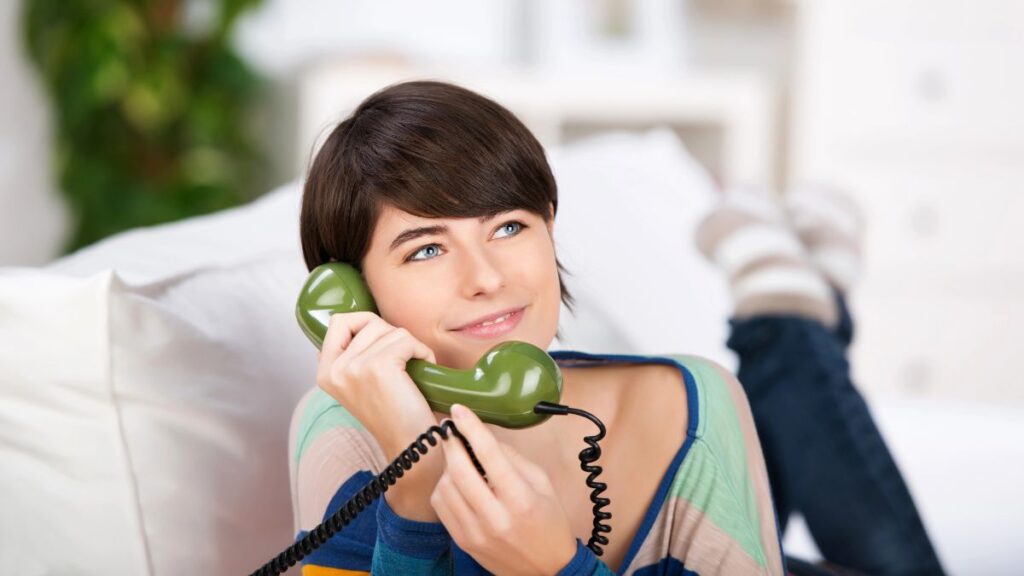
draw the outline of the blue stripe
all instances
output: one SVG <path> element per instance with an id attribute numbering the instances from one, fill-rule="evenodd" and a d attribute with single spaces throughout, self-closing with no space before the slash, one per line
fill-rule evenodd
<path id="1" fill-rule="evenodd" d="M 372 557 L 377 534 L 376 509 L 380 499 L 374 501 L 348 524 L 305 558 L 303 562 L 320 566 L 367 571 L 371 569 Z M 341 485 L 329 503 L 322 520 L 330 517 L 371 480 L 376 476 L 369 471 L 361 470 L 354 474 Z M 296 542 L 310 532 L 303 530 L 296 537 Z"/>
<path id="2" fill-rule="evenodd" d="M 441 558 L 429 559 L 415 557 L 395 550 L 384 541 L 378 541 L 375 556 L 375 565 L 379 571 L 386 571 L 391 574 L 419 574 L 444 575 L 453 574 L 450 559 Z"/>
<path id="3" fill-rule="evenodd" d="M 424 522 L 405 518 L 395 513 L 383 495 L 375 501 L 379 503 L 377 511 L 378 535 L 378 543 L 385 543 L 389 549 L 406 556 L 433 561 L 449 550 L 452 540 L 445 526 L 440 522 Z"/>

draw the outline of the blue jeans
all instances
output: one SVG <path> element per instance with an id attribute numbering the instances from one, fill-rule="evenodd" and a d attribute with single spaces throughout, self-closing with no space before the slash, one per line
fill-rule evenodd
<path id="1" fill-rule="evenodd" d="M 853 337 L 853 322 L 842 296 L 836 295 L 842 319 L 834 331 L 817 321 L 790 315 L 764 315 L 730 320 L 732 330 L 727 345 L 739 355 L 739 378 L 748 396 L 765 457 L 780 529 L 784 532 L 790 512 L 799 512 L 805 519 L 813 538 L 826 561 L 867 574 L 892 575 L 943 574 L 942 568 L 902 476 L 876 426 L 867 404 L 851 381 L 846 351 Z"/>

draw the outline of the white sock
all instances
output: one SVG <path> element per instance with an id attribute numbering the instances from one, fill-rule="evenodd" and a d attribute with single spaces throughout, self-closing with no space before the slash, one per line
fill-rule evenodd
<path id="1" fill-rule="evenodd" d="M 827 281 L 812 263 L 804 246 L 794 232 L 786 226 L 784 218 L 772 219 L 772 206 L 748 195 L 740 197 L 727 193 L 726 198 L 699 224 L 696 241 L 703 254 L 722 269 L 729 279 L 734 307 L 734 315 L 739 318 L 765 314 L 795 314 L 813 318 L 831 327 L 838 322 L 838 312 Z"/>

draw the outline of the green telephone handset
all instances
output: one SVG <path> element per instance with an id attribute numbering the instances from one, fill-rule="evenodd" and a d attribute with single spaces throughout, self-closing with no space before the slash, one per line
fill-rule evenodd
<path id="1" fill-rule="evenodd" d="M 470 370 L 456 370 L 418 359 L 411 359 L 406 367 L 409 376 L 422 392 L 433 410 L 450 415 L 450 406 L 456 402 L 471 408 L 483 421 L 508 428 L 524 428 L 538 424 L 550 417 L 550 413 L 536 413 L 533 408 L 540 402 L 559 403 L 563 382 L 559 367 L 546 352 L 527 342 L 507 341 L 494 345 Z M 360 273 L 349 263 L 330 262 L 316 267 L 309 276 L 300 292 L 296 306 L 296 317 L 302 330 L 318 348 L 322 347 L 331 315 L 340 312 L 377 311 L 373 298 Z"/>

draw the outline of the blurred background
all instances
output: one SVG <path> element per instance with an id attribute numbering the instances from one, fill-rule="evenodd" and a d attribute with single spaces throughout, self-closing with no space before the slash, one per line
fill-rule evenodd
<path id="1" fill-rule="evenodd" d="M 868 398 L 896 398 L 903 407 L 927 404 L 939 415 L 887 422 L 897 456 L 902 456 L 900 439 L 933 425 L 959 428 L 975 459 L 946 462 L 945 466 L 975 466 L 985 476 L 985 463 L 1010 458 L 1002 431 L 1019 430 L 1024 390 L 1014 359 L 1024 338 L 1024 70 L 1024 4 L 1015 0 L 857 0 L 432 0 L 157 0 L 90 2 L 10 0 L 0 6 L 0 266 L 37 266 L 122 230 L 177 220 L 246 203 L 303 174 L 318 138 L 342 110 L 381 85 L 382 72 L 397 66 L 420 66 L 514 93 L 524 77 L 577 104 L 554 121 L 538 116 L 530 124 L 545 145 L 568 144 L 603 131 L 668 126 L 719 183 L 767 186 L 781 194 L 800 182 L 817 181 L 841 187 L 856 199 L 866 215 L 865 270 L 851 303 L 860 323 L 853 351 L 854 377 Z M 916 494 L 934 503 L 959 489 L 936 478 L 911 481 Z M 971 573 L 970 542 L 955 552 L 939 548 L 954 570 Z M 949 508 L 966 507 L 999 505 L 983 500 L 949 501 Z M 1012 539 L 985 521 L 986 539 Z M 999 433 L 978 433 L 972 425 L 983 420 Z M 523 92 L 521 109 L 529 116 L 531 94 Z M 1009 484 L 1023 480 L 1018 472 L 999 481 Z"/>
<path id="2" fill-rule="evenodd" d="M 46 0 L 29 0 L 0 6 L 0 265 L 40 265 L 69 250 L 123 229 L 186 217 L 245 202 L 303 173 L 317 139 L 341 105 L 374 89 L 374 70 L 399 62 L 457 70 L 468 78 L 520 72 L 561 81 L 578 76 L 577 92 L 598 84 L 585 80 L 621 78 L 652 93 L 670 81 L 693 101 L 689 115 L 672 126 L 695 156 L 724 184 L 753 183 L 784 191 L 793 184 L 816 179 L 843 187 L 859 201 L 868 218 L 866 275 L 857 298 L 865 320 L 861 369 L 865 386 L 997 403 L 1024 403 L 1024 389 L 1010 361 L 1024 335 L 1024 256 L 1019 222 L 1024 213 L 1024 113 L 1024 76 L 1018 64 L 1024 33 L 1024 6 L 1014 1 L 986 0 L 984 10 L 949 1 L 860 2 L 759 0 L 443 1 L 438 2 L 279 0 L 105 2 L 103 8 Z M 546 143 L 568 142 L 607 128 L 626 128 L 621 108 L 637 100 L 594 97 L 593 109 L 538 135 Z M 635 128 L 665 123 L 636 113 Z"/>

